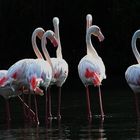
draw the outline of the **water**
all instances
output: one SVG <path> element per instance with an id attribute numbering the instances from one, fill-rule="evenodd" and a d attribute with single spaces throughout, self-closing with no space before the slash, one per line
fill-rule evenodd
<path id="1" fill-rule="evenodd" d="M 13 111 L 12 116 L 12 120 L 10 124 L 6 124 L 4 119 L 1 115 L 0 128 L 0 140 L 54 140 L 58 140 L 58 139 L 62 140 L 66 139 L 67 140 L 75 139 L 86 140 L 84 139 L 91 140 L 140 140 L 140 122 L 137 117 L 136 113 L 135 108 L 134 96 L 130 90 L 120 90 L 114 91 L 113 89 L 109 91 L 105 91 L 106 95 L 105 93 L 103 96 L 104 111 L 106 115 L 103 121 L 100 119 L 98 101 L 98 94 L 91 95 L 93 120 L 90 123 L 87 119 L 86 114 L 86 105 L 85 100 L 84 91 L 79 91 L 83 93 L 76 92 L 70 92 L 62 96 L 63 101 L 62 104 L 62 118 L 60 122 L 55 118 L 46 126 L 44 122 L 44 117 L 43 106 L 43 102 L 41 98 L 39 100 L 41 99 L 40 107 L 41 105 L 40 114 L 40 125 L 37 127 L 28 123 L 24 122 L 20 111 L 22 111 L 18 103 L 16 103 L 16 99 L 13 99 L 10 101 Z M 53 114 L 55 117 L 56 107 L 56 98 L 53 94 Z M 16 104 L 18 106 L 17 109 L 13 109 Z M 2 110 L 0 114 L 4 113 Z M 96 90 L 93 91 L 97 92 Z"/>

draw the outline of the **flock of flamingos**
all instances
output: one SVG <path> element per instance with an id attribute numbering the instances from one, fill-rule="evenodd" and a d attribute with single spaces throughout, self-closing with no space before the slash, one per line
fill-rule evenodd
<path id="1" fill-rule="evenodd" d="M 23 105 L 23 110 L 25 118 L 32 122 L 39 124 L 38 109 L 38 105 L 36 99 L 36 95 L 44 95 L 46 100 L 45 101 L 45 121 L 52 118 L 51 109 L 51 96 L 50 87 L 55 84 L 58 88 L 58 105 L 57 118 L 61 120 L 61 87 L 65 82 L 67 78 L 68 74 L 68 64 L 63 58 L 61 45 L 59 33 L 59 19 L 56 17 L 53 18 L 54 32 L 51 30 L 44 31 L 44 28 L 36 28 L 32 34 L 32 46 L 35 53 L 37 57 L 36 59 L 30 58 L 20 60 L 14 64 L 7 70 L 0 70 L 0 95 L 4 97 L 6 104 L 7 120 L 9 121 L 11 120 L 9 104 L 9 98 L 16 97 L 20 100 Z M 88 14 L 86 17 L 86 37 L 87 53 L 80 61 L 78 65 L 78 70 L 79 76 L 86 89 L 87 111 L 88 120 L 92 118 L 92 117 L 88 86 L 93 85 L 99 89 L 99 98 L 101 117 L 103 119 L 105 115 L 104 114 L 102 102 L 101 90 L 100 88 L 102 80 L 106 78 L 105 70 L 105 66 L 101 58 L 96 51 L 92 44 L 91 35 L 96 36 L 100 41 L 104 41 L 104 37 L 99 27 L 95 25 L 92 25 L 92 15 Z M 128 68 L 125 73 L 125 77 L 128 84 L 131 88 L 136 94 L 140 91 L 140 64 L 139 66 L 140 60 L 140 56 L 138 51 L 136 47 L 136 41 L 139 36 L 140 38 L 140 30 L 137 30 L 134 34 L 132 38 L 132 49 L 135 56 L 138 62 L 138 64 L 133 65 Z M 46 48 L 47 44 L 47 39 L 49 39 L 53 46 L 57 47 L 56 52 L 56 57 L 51 58 Z M 33 94 L 35 107 L 34 110 L 31 107 L 31 102 L 30 98 L 25 103 L 25 98 L 26 94 L 30 95 Z M 37 36 L 41 40 L 41 44 L 43 56 L 37 47 L 36 38 Z M 139 111 L 137 108 L 137 112 L 139 115 Z"/>

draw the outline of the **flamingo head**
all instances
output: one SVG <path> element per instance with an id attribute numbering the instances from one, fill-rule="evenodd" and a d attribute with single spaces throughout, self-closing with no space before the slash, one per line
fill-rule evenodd
<path id="1" fill-rule="evenodd" d="M 42 30 L 38 32 L 37 36 L 40 40 L 41 39 L 44 33 L 44 31 Z"/>
<path id="2" fill-rule="evenodd" d="M 58 42 L 55 36 L 55 33 L 53 31 L 49 30 L 48 31 L 48 36 L 47 36 L 49 40 L 50 40 L 54 47 L 58 46 Z"/>
<path id="3" fill-rule="evenodd" d="M 104 40 L 104 36 L 101 31 L 99 27 L 95 25 L 91 26 L 94 27 L 92 33 L 94 36 L 98 37 L 98 38 L 100 42 Z"/>

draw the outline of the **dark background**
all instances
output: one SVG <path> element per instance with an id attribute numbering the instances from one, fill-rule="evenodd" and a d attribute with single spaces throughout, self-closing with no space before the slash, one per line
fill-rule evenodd
<path id="1" fill-rule="evenodd" d="M 55 0 L 0 0 L 0 50 L 0 69 L 8 69 L 12 64 L 21 59 L 26 58 L 36 58 L 31 45 L 31 36 L 34 29 L 38 27 L 42 27 L 46 30 L 49 29 L 53 29 L 52 19 L 56 16 L 60 18 L 60 32 L 61 42 L 63 54 L 64 59 L 68 62 L 69 66 L 69 76 L 64 87 L 67 89 L 77 89 L 83 86 L 78 76 L 77 67 L 80 60 L 86 53 L 85 33 L 86 29 L 86 16 L 89 12 L 93 17 L 93 24 L 98 25 L 101 29 L 105 37 L 105 42 L 99 43 L 97 39 L 93 37 L 92 38 L 93 43 L 98 53 L 102 58 L 105 64 L 106 68 L 107 79 L 103 81 L 103 86 L 108 88 L 119 88 L 128 87 L 125 79 L 124 74 L 128 66 L 137 63 L 131 49 L 131 39 L 133 34 L 136 30 L 140 28 L 140 1 L 136 0 L 101 0 L 103 1 L 97 0 L 78 0 L 80 1 L 72 0 L 59 0 L 61 1 Z M 56 51 L 51 48 L 50 53 L 53 57 Z"/>

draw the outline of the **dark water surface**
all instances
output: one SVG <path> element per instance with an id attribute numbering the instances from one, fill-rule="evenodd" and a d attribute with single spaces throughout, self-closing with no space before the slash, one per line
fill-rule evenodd
<path id="1" fill-rule="evenodd" d="M 18 99 L 12 99 L 10 100 L 12 115 L 12 120 L 10 124 L 6 124 L 4 117 L 4 110 L 1 109 L 0 134 L 0 140 L 48 140 L 68 139 L 95 140 L 105 140 L 109 139 L 114 140 L 140 140 L 140 122 L 137 117 L 135 109 L 134 94 L 129 90 L 118 90 L 114 91 L 113 89 L 109 91 L 104 90 L 103 99 L 104 111 L 106 115 L 104 120 L 102 122 L 99 114 L 98 97 L 97 90 L 92 90 L 96 93 L 91 95 L 93 120 L 90 123 L 87 119 L 86 112 L 86 106 L 84 90 L 79 92 L 79 91 L 64 93 L 62 97 L 62 118 L 60 122 L 55 118 L 46 126 L 44 122 L 44 114 L 43 109 L 44 110 L 43 106 L 44 102 L 43 99 L 38 99 L 40 104 L 39 103 L 40 112 L 39 110 L 40 125 L 37 127 L 24 122 L 23 118 L 21 105 L 15 101 Z M 56 101 L 57 99 L 54 94 L 52 94 L 53 110 L 53 117 L 56 113 Z M 0 100 L 3 102 L 2 97 Z"/>

